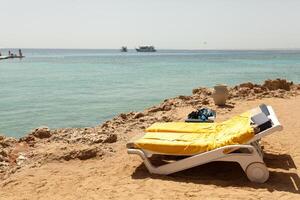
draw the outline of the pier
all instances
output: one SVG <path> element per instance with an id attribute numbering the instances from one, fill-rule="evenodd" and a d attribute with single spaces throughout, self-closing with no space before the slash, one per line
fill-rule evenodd
<path id="1" fill-rule="evenodd" d="M 8 59 L 19 58 L 24 58 L 25 57 L 22 53 L 21 49 L 19 49 L 19 55 L 15 54 L 14 54 L 10 51 L 8 51 L 8 55 L 6 56 L 1 54 L 1 51 L 0 54 L 0 60 Z"/>

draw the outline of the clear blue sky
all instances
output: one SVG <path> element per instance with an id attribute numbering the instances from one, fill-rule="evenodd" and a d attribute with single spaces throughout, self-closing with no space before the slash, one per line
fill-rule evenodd
<path id="1" fill-rule="evenodd" d="M 300 48 L 300 0 L 294 0 L 11 0 L 0 0 L 0 48 L 8 47 L 27 48 L 118 48 L 124 44 L 131 48 L 139 45 L 148 44 L 154 45 L 158 48 L 177 49 L 255 49 L 278 48 Z"/>

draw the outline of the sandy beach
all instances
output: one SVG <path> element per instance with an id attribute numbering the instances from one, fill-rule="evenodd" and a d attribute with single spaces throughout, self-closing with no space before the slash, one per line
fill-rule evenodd
<path id="1" fill-rule="evenodd" d="M 123 113 L 108 121 L 95 127 L 49 130 L 46 126 L 36 129 L 26 136 L 17 140 L 1 136 L 0 141 L 1 152 L 0 163 L 0 199 L 133 199 L 272 199 L 300 199 L 300 181 L 299 177 L 300 155 L 300 144 L 298 140 L 300 128 L 300 85 L 294 84 L 286 86 L 286 82 L 277 80 L 258 85 L 247 83 L 231 88 L 229 99 L 225 107 L 214 106 L 210 88 L 195 88 L 192 96 L 183 96 L 167 99 L 159 105 L 151 107 L 142 112 Z M 270 172 L 270 178 L 266 183 L 260 184 L 250 182 L 243 171 L 237 163 L 215 162 L 207 164 L 167 176 L 151 175 L 147 170 L 139 157 L 126 154 L 126 142 L 133 137 L 142 133 L 145 128 L 157 121 L 183 121 L 190 112 L 199 107 L 208 107 L 217 111 L 217 121 L 222 121 L 230 117 L 257 106 L 262 103 L 272 105 L 285 130 L 266 137 L 262 140 L 265 154 L 264 160 Z"/>

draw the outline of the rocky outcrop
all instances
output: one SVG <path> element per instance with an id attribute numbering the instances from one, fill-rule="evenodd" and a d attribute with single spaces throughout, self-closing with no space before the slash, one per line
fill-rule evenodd
<path id="1" fill-rule="evenodd" d="M 287 80 L 283 79 L 278 79 L 274 80 L 266 80 L 263 85 L 263 87 L 265 87 L 270 90 L 275 90 L 282 89 L 288 91 L 290 91 L 291 87 L 293 84 L 293 82 L 288 82 Z"/>
<path id="2" fill-rule="evenodd" d="M 76 144 L 76 143 L 94 145 L 92 144 L 107 143 L 112 143 L 117 141 L 117 135 L 113 133 L 113 131 L 108 128 L 98 129 L 100 128 L 71 128 L 67 129 L 57 129 L 52 131 L 52 137 L 47 140 L 49 142 L 54 141 L 58 142 L 62 142 Z"/>
<path id="3" fill-rule="evenodd" d="M 299 85 L 292 84 L 294 83 L 292 82 L 288 82 L 287 80 L 281 79 L 276 79 L 274 80 L 266 80 L 262 85 L 256 84 L 250 83 L 252 82 L 243 83 L 230 89 L 229 96 L 230 99 L 238 100 L 242 99 L 249 100 L 265 98 L 273 98 L 271 97 L 280 98 L 287 98 L 293 96 L 298 95 L 299 91 L 298 90 Z"/>

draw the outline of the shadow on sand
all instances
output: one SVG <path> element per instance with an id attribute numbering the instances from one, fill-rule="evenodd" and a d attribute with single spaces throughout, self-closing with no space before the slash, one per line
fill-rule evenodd
<path id="1" fill-rule="evenodd" d="M 296 171 L 296 167 L 294 162 L 290 155 L 284 154 L 274 155 L 276 154 L 265 153 L 265 161 L 270 171 L 270 175 L 269 179 L 266 183 L 260 184 L 250 182 L 247 178 L 244 172 L 238 163 L 230 162 L 213 162 L 199 166 L 180 172 L 175 173 L 171 175 L 166 176 L 158 175 L 154 175 L 149 173 L 143 163 L 135 169 L 132 175 L 132 179 L 142 179 L 152 177 L 150 178 L 156 179 L 169 180 L 177 182 L 182 182 L 200 184 L 212 184 L 217 186 L 228 187 L 232 186 L 245 187 L 249 187 L 257 189 L 264 188 L 271 192 L 274 191 L 282 191 L 300 194 L 300 179 Z M 294 173 L 289 171 L 287 172 L 283 170 L 293 169 Z M 275 172 L 274 169 L 278 169 Z"/>

